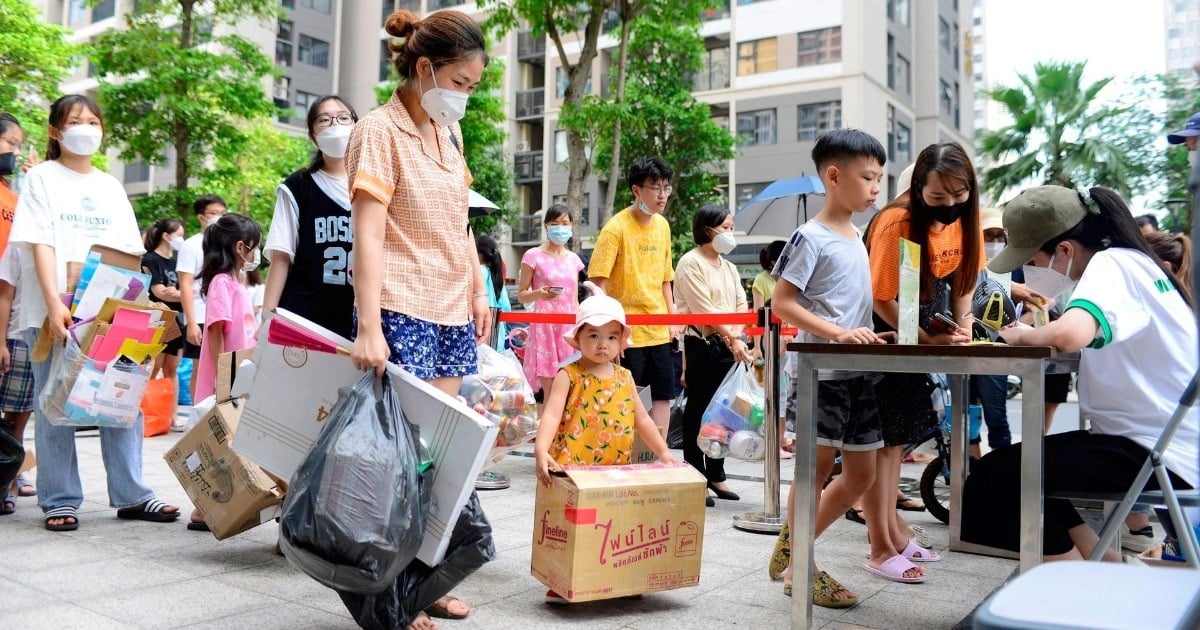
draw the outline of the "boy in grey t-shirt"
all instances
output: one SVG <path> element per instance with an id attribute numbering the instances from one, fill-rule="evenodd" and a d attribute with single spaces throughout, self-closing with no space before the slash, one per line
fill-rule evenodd
<path id="1" fill-rule="evenodd" d="M 772 274 L 778 278 L 772 301 L 776 313 L 784 321 L 800 329 L 798 341 L 822 343 L 885 343 L 871 328 L 872 298 L 869 256 L 851 217 L 876 203 L 887 155 L 877 139 L 859 130 L 845 129 L 821 134 L 813 148 L 813 158 L 827 191 L 823 209 L 791 236 Z M 862 373 L 831 372 L 818 375 L 818 418 L 797 417 L 797 422 L 816 422 L 817 430 L 816 493 L 819 498 L 815 526 L 816 538 L 848 509 L 875 483 L 876 451 L 883 446 L 879 416 L 871 381 Z M 865 514 L 873 548 L 871 558 L 863 567 L 870 572 L 901 582 L 924 582 L 925 573 L 891 545 L 885 514 Z M 854 606 L 857 597 L 831 577 L 813 567 L 813 603 L 834 608 Z M 822 489 L 840 449 L 843 472 L 826 488 Z M 789 517 L 794 503 L 794 488 L 789 494 Z"/>

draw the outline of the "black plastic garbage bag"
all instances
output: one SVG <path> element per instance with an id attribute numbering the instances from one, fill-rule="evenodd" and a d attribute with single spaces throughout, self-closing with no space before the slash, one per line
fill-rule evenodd
<path id="1" fill-rule="evenodd" d="M 0 422 L 0 498 L 2 498 L 13 481 L 17 476 L 20 468 L 24 461 L 25 451 L 22 442 L 8 430 L 4 424 Z"/>
<path id="2" fill-rule="evenodd" d="M 432 568 L 418 560 L 413 561 L 385 592 L 373 595 L 338 592 L 344 604 L 361 627 L 370 630 L 406 629 L 421 611 L 448 593 L 465 578 L 495 557 L 492 528 L 474 491 L 457 519 L 443 562 Z"/>
<path id="3" fill-rule="evenodd" d="M 414 557 L 421 545 L 429 503 L 429 492 L 421 493 L 420 470 L 422 464 L 417 430 L 405 420 L 395 393 L 385 374 L 379 384 L 370 370 L 354 386 L 340 389 L 339 397 L 313 447 L 291 479 L 280 520 L 280 547 L 287 559 L 317 581 L 334 589 L 366 594 L 384 592 Z"/>

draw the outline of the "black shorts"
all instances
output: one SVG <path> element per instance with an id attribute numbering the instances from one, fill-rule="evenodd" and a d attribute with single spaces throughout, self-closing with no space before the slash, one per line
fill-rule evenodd
<path id="1" fill-rule="evenodd" d="M 847 379 L 825 380 L 818 382 L 818 406 L 816 422 L 817 444 L 850 451 L 869 451 L 884 447 L 880 417 L 872 382 L 865 376 L 855 376 Z"/>
<path id="2" fill-rule="evenodd" d="M 1072 375 L 1069 373 L 1056 373 L 1044 375 L 1044 402 L 1053 403 L 1063 403 L 1067 401 Z"/>
<path id="3" fill-rule="evenodd" d="M 183 349 L 186 342 L 186 330 L 185 328 L 180 336 L 167 343 L 163 353 L 169 356 L 174 355 L 178 355 L 181 349 Z"/>
<path id="4" fill-rule="evenodd" d="M 671 353 L 671 343 L 655 345 L 635 348 L 627 348 L 621 361 L 621 365 L 630 371 L 635 382 L 640 387 L 650 386 L 651 390 L 651 400 L 656 401 L 674 401 L 678 376 L 675 371 L 674 362 Z"/>
<path id="5" fill-rule="evenodd" d="M 182 331 L 183 347 L 183 357 L 188 359 L 199 360 L 201 355 L 201 346 L 192 344 L 187 340 L 186 325 Z M 200 324 L 201 334 L 201 339 L 203 339 L 204 325 Z"/>

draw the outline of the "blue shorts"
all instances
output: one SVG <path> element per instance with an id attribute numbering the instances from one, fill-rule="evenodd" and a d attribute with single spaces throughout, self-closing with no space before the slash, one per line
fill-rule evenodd
<path id="1" fill-rule="evenodd" d="M 446 377 L 460 377 L 476 373 L 478 369 L 474 328 L 472 323 L 460 326 L 441 325 L 391 311 L 381 309 L 381 322 L 384 335 L 390 349 L 389 362 L 398 365 L 418 378 L 426 381 Z M 353 328 L 357 331 L 357 317 Z"/>

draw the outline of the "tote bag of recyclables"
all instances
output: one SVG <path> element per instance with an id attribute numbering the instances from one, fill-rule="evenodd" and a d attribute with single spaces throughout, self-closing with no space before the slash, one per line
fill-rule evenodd
<path id="1" fill-rule="evenodd" d="M 287 559 L 321 584 L 340 591 L 373 595 L 387 589 L 416 555 L 422 542 L 430 497 L 431 474 L 427 458 L 422 457 L 417 430 L 406 421 L 387 375 L 377 380 L 373 371 L 367 371 L 356 384 L 339 390 L 339 396 L 314 445 L 291 478 L 280 521 L 280 547 Z"/>
<path id="2" fill-rule="evenodd" d="M 703 415 L 697 442 L 702 451 L 711 458 L 723 458 L 727 456 L 750 461 L 762 460 L 765 456 L 765 441 L 762 434 L 764 415 L 764 391 L 743 362 L 738 362 L 731 368 L 713 396 Z"/>

